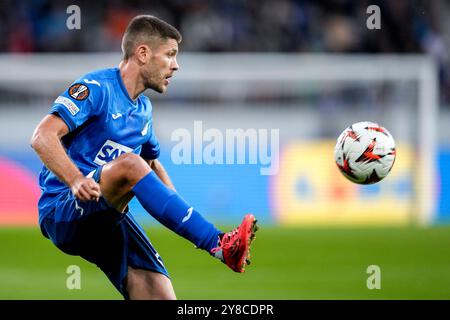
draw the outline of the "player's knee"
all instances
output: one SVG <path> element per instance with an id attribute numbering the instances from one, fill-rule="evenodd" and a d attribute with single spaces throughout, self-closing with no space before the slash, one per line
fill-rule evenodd
<path id="1" fill-rule="evenodd" d="M 132 180 L 138 179 L 142 176 L 146 174 L 151 170 L 149 166 L 142 157 L 136 154 L 132 153 L 127 153 L 122 155 L 116 159 L 117 161 L 116 165 L 120 171 L 126 177 Z"/>
<path id="2" fill-rule="evenodd" d="M 176 296 L 173 289 L 170 279 L 166 276 L 157 272 L 156 272 L 128 267 L 128 272 L 126 286 L 130 299 L 176 300 Z"/>

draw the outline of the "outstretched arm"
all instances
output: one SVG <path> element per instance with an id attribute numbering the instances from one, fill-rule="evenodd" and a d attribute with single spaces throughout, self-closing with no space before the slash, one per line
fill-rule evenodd
<path id="1" fill-rule="evenodd" d="M 47 115 L 38 125 L 35 130 L 31 139 L 31 146 L 38 155 L 46 167 L 50 170 L 62 181 L 71 188 L 74 195 L 82 201 L 98 200 L 100 196 L 100 186 L 91 178 L 86 178 L 68 156 L 61 142 L 61 138 L 69 132 L 69 128 L 61 118 L 55 115 Z"/>

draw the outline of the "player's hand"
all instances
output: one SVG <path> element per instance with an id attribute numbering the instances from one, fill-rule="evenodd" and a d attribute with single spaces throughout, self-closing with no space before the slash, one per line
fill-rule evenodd
<path id="1" fill-rule="evenodd" d="M 74 180 L 71 186 L 71 190 L 75 197 L 83 202 L 94 200 L 98 202 L 101 195 L 100 185 L 93 179 L 84 176 L 80 176 Z"/>

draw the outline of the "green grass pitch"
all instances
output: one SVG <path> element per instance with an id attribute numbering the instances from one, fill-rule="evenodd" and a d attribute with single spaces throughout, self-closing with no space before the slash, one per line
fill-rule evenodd
<path id="1" fill-rule="evenodd" d="M 163 258 L 172 278 L 178 299 L 450 299 L 450 227 L 416 228 L 367 228 L 363 229 L 285 228 L 261 226 L 252 250 L 252 263 L 244 274 L 236 274 L 204 252 L 194 248 L 189 242 L 162 228 L 148 228 L 147 232 L 153 244 Z M 98 268 L 76 257 L 67 255 L 61 252 L 35 228 L 1 228 L 0 233 L 0 299 L 122 299 Z M 71 265 L 78 265 L 81 269 L 81 289 L 68 290 L 66 286 L 67 268 Z M 381 269 L 381 289 L 369 290 L 365 284 L 370 275 L 366 273 L 368 265 L 378 265 Z"/>

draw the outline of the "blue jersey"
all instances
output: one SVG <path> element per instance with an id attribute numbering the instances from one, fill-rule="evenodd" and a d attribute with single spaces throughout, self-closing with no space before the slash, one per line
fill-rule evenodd
<path id="1" fill-rule="evenodd" d="M 159 155 L 160 150 L 159 143 L 154 133 L 152 123 L 152 106 L 148 98 L 141 94 L 134 102 L 129 96 L 124 85 L 118 68 L 111 68 L 88 73 L 74 82 L 69 88 L 56 99 L 50 112 L 52 114 L 57 114 L 67 125 L 70 131 L 62 140 L 64 146 L 68 155 L 85 176 L 98 167 L 110 162 L 122 154 L 132 152 L 140 155 L 146 159 L 156 159 Z M 39 177 L 39 182 L 42 192 L 38 205 L 39 209 L 39 223 L 54 206 L 62 191 L 66 191 L 68 187 L 44 166 Z"/>

